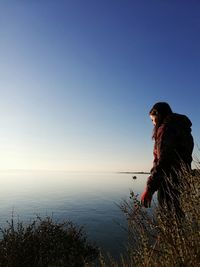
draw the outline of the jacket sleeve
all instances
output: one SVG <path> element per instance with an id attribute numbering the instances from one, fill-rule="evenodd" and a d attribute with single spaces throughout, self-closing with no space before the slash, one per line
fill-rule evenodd
<path id="1" fill-rule="evenodd" d="M 172 167 L 173 163 L 173 159 L 175 155 L 175 149 L 177 137 L 177 133 L 176 128 L 165 125 L 161 125 L 163 126 L 160 126 L 157 132 L 157 138 L 156 136 L 154 151 L 155 149 L 154 155 L 156 152 L 156 163 L 154 159 L 154 165 L 152 169 L 151 170 L 151 175 L 148 179 L 147 184 L 147 189 L 153 193 L 158 190 L 165 176 L 169 172 Z"/>

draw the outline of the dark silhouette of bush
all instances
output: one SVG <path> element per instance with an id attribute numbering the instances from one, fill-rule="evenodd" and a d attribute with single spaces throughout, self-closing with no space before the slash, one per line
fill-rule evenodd
<path id="1" fill-rule="evenodd" d="M 60 267 L 64 266 L 77 267 L 85 266 L 86 264 L 95 260 L 98 256 L 98 250 L 96 246 L 87 241 L 87 239 L 82 227 L 77 227 L 71 222 L 67 221 L 60 223 L 53 222 L 52 218 L 48 217 L 44 219 L 37 217 L 32 223 L 25 227 L 21 221 L 15 224 L 13 218 L 6 228 L 1 229 L 2 235 L 0 242 L 0 266 L 3 267 Z"/>

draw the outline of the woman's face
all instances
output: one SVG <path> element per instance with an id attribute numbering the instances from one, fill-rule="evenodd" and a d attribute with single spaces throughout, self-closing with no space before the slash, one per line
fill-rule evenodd
<path id="1" fill-rule="evenodd" d="M 154 126 L 156 126 L 158 123 L 158 115 L 150 115 L 150 117 Z"/>

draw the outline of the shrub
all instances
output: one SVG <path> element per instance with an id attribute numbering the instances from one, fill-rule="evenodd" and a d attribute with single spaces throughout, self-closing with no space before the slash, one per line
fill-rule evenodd
<path id="1" fill-rule="evenodd" d="M 78 267 L 85 266 L 85 264 L 94 260 L 98 255 L 98 250 L 95 246 L 88 242 L 82 228 L 78 228 L 70 222 L 66 221 L 62 223 L 54 223 L 52 219 L 48 217 L 44 219 L 37 217 L 32 223 L 25 227 L 22 222 L 18 222 L 15 226 L 13 219 L 11 221 L 5 229 L 1 229 L 2 234 L 2 238 L 0 241 L 0 266 L 5 267 L 53 267 L 63 266 Z"/>

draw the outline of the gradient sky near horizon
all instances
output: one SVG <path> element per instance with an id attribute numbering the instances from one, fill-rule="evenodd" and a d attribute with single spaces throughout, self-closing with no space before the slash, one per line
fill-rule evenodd
<path id="1" fill-rule="evenodd" d="M 151 139 L 152 125 L 148 113 L 154 102 L 167 101 L 175 112 L 185 114 L 192 120 L 195 143 L 195 152 L 200 141 L 200 125 L 199 121 L 200 105 L 200 2 L 193 0 L 161 0 L 100 0 L 47 0 L 0 0 L 0 163 L 0 170 L 21 169 L 42 170 L 91 171 L 148 171 L 151 167 L 153 158 L 152 153 L 153 143 Z"/>

